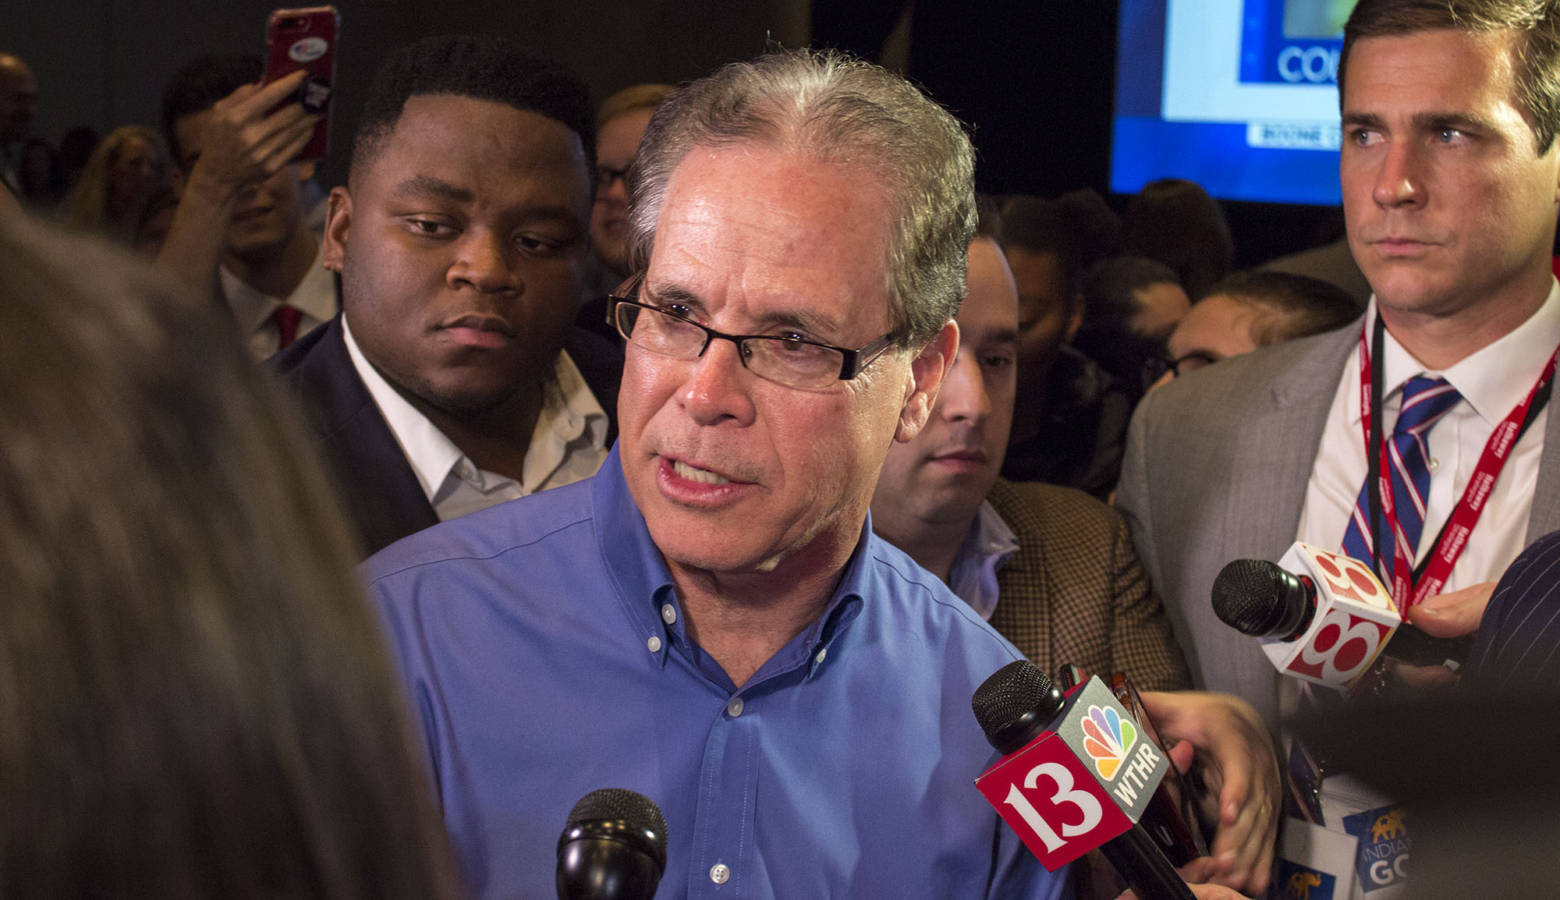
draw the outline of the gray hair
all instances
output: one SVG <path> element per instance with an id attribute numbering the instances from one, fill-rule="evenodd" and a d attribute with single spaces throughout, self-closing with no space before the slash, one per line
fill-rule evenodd
<path id="1" fill-rule="evenodd" d="M 633 267 L 642 270 L 650 260 L 656 226 L 672 172 L 693 148 L 758 143 L 869 171 L 886 190 L 895 211 L 886 266 L 894 338 L 901 348 L 925 344 L 956 313 L 965 291 L 966 249 L 976 229 L 973 148 L 960 122 L 908 82 L 882 68 L 835 52 L 801 51 L 771 53 L 749 62 L 728 64 L 706 78 L 681 87 L 662 104 L 652 118 L 631 172 L 630 250 Z"/>

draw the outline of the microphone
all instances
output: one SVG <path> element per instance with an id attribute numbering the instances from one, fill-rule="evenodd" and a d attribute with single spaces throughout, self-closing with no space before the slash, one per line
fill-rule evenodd
<path id="1" fill-rule="evenodd" d="M 1372 665 L 1382 654 L 1415 665 L 1454 663 L 1465 655 L 1472 638 L 1437 639 L 1403 623 L 1392 597 L 1366 565 L 1352 558 L 1297 541 L 1277 563 L 1253 559 L 1236 560 L 1226 565 L 1213 583 L 1212 600 L 1216 616 L 1236 630 L 1261 639 L 1263 650 L 1279 672 L 1343 691 L 1359 687 L 1373 670 Z"/>
<path id="2" fill-rule="evenodd" d="M 1097 677 L 1066 697 L 1043 671 L 1025 659 L 1004 666 L 981 684 L 972 698 L 973 711 L 986 737 L 1004 757 L 976 780 L 977 788 L 1050 872 L 1098 847 L 1141 900 L 1191 900 L 1194 896 L 1150 836 L 1137 824 L 1170 764 L 1141 734 L 1138 725 Z"/>
<path id="3" fill-rule="evenodd" d="M 666 827 L 664 816 L 655 803 L 639 793 L 627 789 L 605 788 L 589 792 L 572 809 L 558 843 L 556 883 L 560 900 L 651 900 L 666 866 Z"/>
<path id="4" fill-rule="evenodd" d="M 1174 866 L 1181 866 L 1209 853 L 1193 803 L 1193 792 L 1178 771 L 1172 766 L 1167 769 L 1166 778 L 1153 793 L 1148 806 L 1138 823 L 1149 834 Z M 1108 684 L 1117 701 L 1130 712 L 1146 738 L 1162 754 L 1165 746 L 1151 717 L 1143 706 L 1139 692 L 1123 672 L 1115 672 L 1101 680 Z M 1053 680 L 1065 693 L 1088 680 L 1089 673 L 1076 664 L 1063 664 Z"/>

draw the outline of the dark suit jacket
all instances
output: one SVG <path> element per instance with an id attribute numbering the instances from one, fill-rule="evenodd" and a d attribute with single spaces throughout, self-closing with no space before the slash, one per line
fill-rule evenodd
<path id="1" fill-rule="evenodd" d="M 267 362 L 287 392 L 295 399 L 317 441 L 344 508 L 356 528 L 365 557 L 399 539 L 437 523 L 437 517 L 388 424 L 352 364 L 338 316 L 294 342 Z M 608 446 L 616 438 L 616 398 L 622 367 L 622 352 L 576 328 L 565 337 L 565 348 L 609 417 Z"/>
<path id="2" fill-rule="evenodd" d="M 986 497 L 1018 538 L 1020 548 L 998 572 L 999 601 L 989 623 L 1041 668 L 1053 674 L 1060 664 L 1076 663 L 1089 672 L 1107 677 L 1113 672 L 1125 672 L 1141 690 L 1170 690 L 1188 687 L 1191 681 L 1180 649 L 1174 642 L 1168 620 L 1137 558 L 1126 523 L 1110 508 L 1079 490 L 1040 483 L 1015 483 L 999 480 Z"/>

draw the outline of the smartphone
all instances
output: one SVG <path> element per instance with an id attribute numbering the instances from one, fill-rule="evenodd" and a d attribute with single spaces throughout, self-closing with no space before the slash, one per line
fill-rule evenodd
<path id="1" fill-rule="evenodd" d="M 296 94 L 289 102 L 299 102 L 309 113 L 326 113 L 317 124 L 309 141 L 295 159 L 300 162 L 319 161 L 326 156 L 329 140 L 329 103 L 334 81 L 337 37 L 340 17 L 334 6 L 276 9 L 268 16 L 265 82 L 270 83 L 301 68 L 307 73 Z"/>

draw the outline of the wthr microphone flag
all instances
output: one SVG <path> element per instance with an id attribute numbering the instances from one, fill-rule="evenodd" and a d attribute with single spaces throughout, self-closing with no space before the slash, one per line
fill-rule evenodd
<path id="1" fill-rule="evenodd" d="M 1044 733 L 1002 759 L 975 781 L 980 791 L 1047 869 L 1053 871 L 1129 830 L 1140 818 L 1170 765 L 1104 683 L 1096 676 L 1074 691 Z"/>

